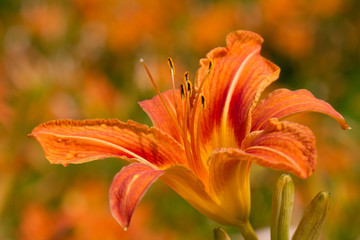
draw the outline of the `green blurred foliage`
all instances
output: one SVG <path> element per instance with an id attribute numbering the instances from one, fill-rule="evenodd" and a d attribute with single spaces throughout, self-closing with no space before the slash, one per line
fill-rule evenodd
<path id="1" fill-rule="evenodd" d="M 200 59 L 212 48 L 225 45 L 225 36 L 233 30 L 245 29 L 257 32 L 264 37 L 263 54 L 282 68 L 280 79 L 269 90 L 279 87 L 294 89 L 307 88 L 316 96 L 329 102 L 344 115 L 353 129 L 344 133 L 332 119 L 308 114 L 297 116 L 296 120 L 310 126 L 318 138 L 319 161 L 315 174 L 307 180 L 294 178 L 297 191 L 293 219 L 296 226 L 305 207 L 318 191 L 330 191 L 332 196 L 331 210 L 322 235 L 322 239 L 355 239 L 359 237 L 360 212 L 360 170 L 358 146 L 360 135 L 359 129 L 360 109 L 360 3 L 356 0 L 265 0 L 227 1 L 107 0 L 62 0 L 1 0 L 0 6 L 0 239 L 120 239 L 178 239 L 210 239 L 217 224 L 208 220 L 162 183 L 155 184 L 140 204 L 128 232 L 124 232 L 112 217 L 108 209 L 107 190 L 112 178 L 125 163 L 114 158 L 66 168 L 49 164 L 35 140 L 25 137 L 37 124 L 53 119 L 118 118 L 124 121 L 131 119 L 148 124 L 152 124 L 136 102 L 152 97 L 155 93 L 139 61 L 143 57 L 161 90 L 166 90 L 171 84 L 166 57 L 172 57 L 175 63 L 178 82 L 182 79 L 182 73 L 189 70 L 193 80 Z M 254 166 L 252 170 L 252 206 L 251 221 L 255 229 L 269 227 L 272 189 L 280 173 Z M 237 235 L 237 229 L 225 228 L 230 233 Z M 100 237 L 101 232 L 106 232 L 106 236 Z"/>

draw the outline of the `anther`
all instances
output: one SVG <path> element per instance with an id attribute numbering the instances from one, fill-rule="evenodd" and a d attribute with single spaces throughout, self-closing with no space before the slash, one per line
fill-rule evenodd
<path id="1" fill-rule="evenodd" d="M 172 75 L 175 75 L 175 69 L 173 61 L 171 58 L 168 58 L 168 64 Z"/>
<path id="2" fill-rule="evenodd" d="M 191 81 L 187 81 L 187 90 L 190 96 L 192 95 L 192 91 L 193 89 Z"/>
<path id="3" fill-rule="evenodd" d="M 206 101 L 205 96 L 201 94 L 200 97 L 201 97 L 201 101 L 203 109 L 207 108 L 206 107 Z"/>
<path id="4" fill-rule="evenodd" d="M 189 72 L 185 72 L 184 76 L 185 82 L 189 81 Z"/>
<path id="5" fill-rule="evenodd" d="M 185 97 L 185 89 L 183 84 L 180 84 L 180 86 L 181 98 L 184 99 Z"/>

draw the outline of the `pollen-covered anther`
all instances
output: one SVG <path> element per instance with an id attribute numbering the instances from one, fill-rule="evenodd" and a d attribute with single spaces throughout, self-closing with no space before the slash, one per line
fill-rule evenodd
<path id="1" fill-rule="evenodd" d="M 184 80 L 185 82 L 189 81 L 189 73 L 187 70 L 184 74 Z"/>
<path id="2" fill-rule="evenodd" d="M 181 98 L 184 99 L 185 97 L 185 88 L 183 84 L 180 84 L 180 88 Z"/>
<path id="3" fill-rule="evenodd" d="M 175 75 L 175 69 L 173 61 L 170 57 L 168 59 L 168 63 L 170 71 L 172 75 Z"/>

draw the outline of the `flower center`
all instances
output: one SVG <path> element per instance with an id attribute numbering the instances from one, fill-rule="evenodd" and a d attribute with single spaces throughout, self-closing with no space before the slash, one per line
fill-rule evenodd
<path id="1" fill-rule="evenodd" d="M 200 155 L 200 132 L 199 128 L 201 119 L 201 113 L 206 107 L 206 100 L 204 96 L 201 92 L 202 86 L 206 79 L 208 74 L 203 79 L 198 89 L 195 89 L 189 77 L 189 73 L 187 71 L 185 74 L 179 90 L 176 90 L 175 85 L 175 70 L 173 62 L 171 58 L 168 58 L 168 63 L 171 75 L 173 91 L 174 104 L 175 112 L 171 110 L 171 106 L 165 101 L 150 73 L 150 72 L 142 59 L 140 61 L 143 65 L 161 101 L 167 112 L 175 124 L 179 131 L 185 151 L 188 165 L 199 178 L 204 180 L 208 178 L 208 169 L 205 167 Z M 177 91 L 180 91 L 181 98 L 176 97 Z M 210 74 L 211 67 L 211 63 L 208 71 Z"/>

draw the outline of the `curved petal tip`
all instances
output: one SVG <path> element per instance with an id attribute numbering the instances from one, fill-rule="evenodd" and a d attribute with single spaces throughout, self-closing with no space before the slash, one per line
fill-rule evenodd
<path id="1" fill-rule="evenodd" d="M 164 172 L 161 170 L 155 170 L 151 167 L 147 165 L 139 163 L 134 163 L 122 168 L 120 172 L 116 174 L 114 178 L 109 191 L 109 195 L 110 209 L 113 216 L 117 221 L 124 229 L 126 231 L 129 226 L 133 213 L 136 207 L 143 196 L 152 183 L 156 181 Z"/>

